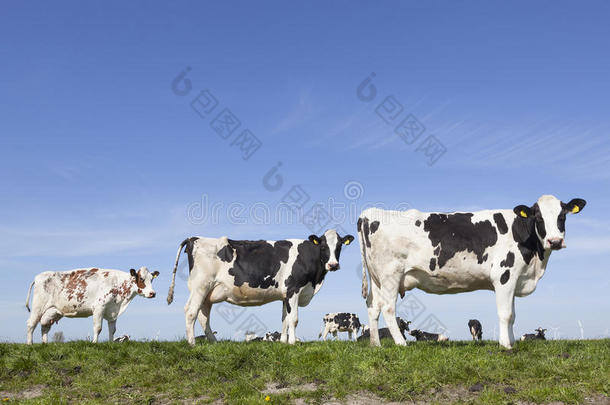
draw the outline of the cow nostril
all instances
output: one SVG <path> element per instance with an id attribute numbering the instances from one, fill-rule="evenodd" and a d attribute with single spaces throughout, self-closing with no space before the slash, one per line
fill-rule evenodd
<path id="1" fill-rule="evenodd" d="M 154 292 L 150 293 L 149 296 L 150 298 L 154 298 L 156 295 L 156 293 Z"/>

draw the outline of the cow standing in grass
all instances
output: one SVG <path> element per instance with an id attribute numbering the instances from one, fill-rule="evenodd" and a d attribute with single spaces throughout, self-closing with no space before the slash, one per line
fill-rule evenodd
<path id="1" fill-rule="evenodd" d="M 158 276 L 158 271 L 150 273 L 146 267 L 141 267 L 138 271 L 131 269 L 129 273 L 121 271 L 92 268 L 59 272 L 44 272 L 37 275 L 30 286 L 26 302 L 26 307 L 30 312 L 29 301 L 33 286 L 34 290 L 30 317 L 27 322 L 27 344 L 32 344 L 34 328 L 41 323 L 42 342 L 47 344 L 48 334 L 53 323 L 57 323 L 62 317 L 86 317 L 93 316 L 93 343 L 97 342 L 102 326 L 103 319 L 107 319 L 109 332 L 109 341 L 113 341 L 117 319 L 127 308 L 132 299 L 137 295 L 149 298 L 154 298 L 156 294 L 152 286 L 152 280 Z"/>
<path id="2" fill-rule="evenodd" d="M 475 340 L 481 341 L 482 339 L 482 326 L 479 320 L 473 319 L 474 320 L 469 320 L 468 324 L 469 330 L 472 336 L 473 340 L 477 341 Z"/>
<path id="3" fill-rule="evenodd" d="M 358 220 L 358 233 L 363 264 L 362 281 L 362 294 L 367 303 L 372 345 L 380 345 L 377 329 L 379 315 L 382 311 L 396 345 L 406 344 L 395 321 L 396 296 L 414 288 L 437 294 L 448 294 L 479 290 L 495 290 L 499 327 L 499 344 L 510 349 L 514 343 L 513 326 L 515 318 L 513 298 L 530 295 L 545 272 L 551 252 L 565 247 L 565 222 L 567 214 L 576 214 L 584 208 L 586 201 L 578 198 L 565 203 L 551 195 L 543 195 L 532 206 L 518 205 L 512 210 L 488 210 L 475 212 L 439 213 L 426 213 L 415 210 L 401 211 L 389 211 L 373 208 L 363 211 Z M 367 271 L 371 281 L 369 290 Z"/>
<path id="4" fill-rule="evenodd" d="M 215 340 L 210 328 L 209 321 L 212 304 L 224 301 L 241 306 L 255 306 L 281 300 L 283 304 L 281 341 L 293 344 L 297 340 L 295 331 L 298 321 L 298 307 L 306 306 L 321 287 L 328 272 L 339 270 L 339 258 L 343 245 L 348 245 L 355 239 L 350 235 L 342 237 L 334 230 L 327 230 L 322 237 L 311 235 L 307 240 L 297 239 L 274 241 L 255 241 L 233 240 L 226 238 L 210 238 L 194 237 L 184 240 L 180 245 L 176 258 L 172 281 L 167 300 L 169 305 L 173 300 L 175 277 L 180 255 L 183 247 L 188 256 L 189 266 L 188 286 L 190 293 L 185 309 L 187 342 L 194 344 L 194 322 L 198 318 L 209 340 Z"/>

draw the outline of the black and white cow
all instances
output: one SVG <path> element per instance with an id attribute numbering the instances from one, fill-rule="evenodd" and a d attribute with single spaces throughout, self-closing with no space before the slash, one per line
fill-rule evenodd
<path id="1" fill-rule="evenodd" d="M 473 340 L 482 340 L 482 327 L 481 323 L 477 320 L 475 319 L 471 319 L 473 320 L 469 320 L 468 324 L 469 330 L 472 336 Z"/>
<path id="2" fill-rule="evenodd" d="M 445 335 L 433 333 L 425 332 L 418 329 L 414 329 L 409 332 L 410 335 L 416 338 L 417 341 L 448 341 L 449 339 Z"/>
<path id="3" fill-rule="evenodd" d="M 323 328 L 319 334 L 319 338 L 321 337 L 326 341 L 327 334 L 330 333 L 337 339 L 337 332 L 348 332 L 348 336 L 350 340 L 355 340 L 358 332 L 362 325 L 361 324 L 357 315 L 352 313 L 328 313 L 323 318 Z"/>
<path id="4" fill-rule="evenodd" d="M 281 333 L 277 331 L 273 332 L 267 332 L 262 340 L 264 341 L 271 342 L 276 342 L 281 341 Z M 298 341 L 298 340 L 299 339 L 295 340 Z"/>
<path id="5" fill-rule="evenodd" d="M 538 281 L 544 274 L 551 252 L 565 247 L 565 222 L 567 214 L 580 212 L 586 204 L 585 200 L 576 198 L 565 204 L 551 195 L 544 195 L 532 206 L 519 205 L 512 210 L 488 210 L 469 213 L 424 213 L 416 210 L 400 211 L 389 211 L 373 208 L 363 211 L 358 220 L 358 230 L 363 266 L 362 295 L 366 297 L 371 331 L 371 344 L 380 345 L 377 333 L 378 316 L 382 312 L 396 344 L 405 345 L 395 320 L 395 306 L 397 293 L 404 297 L 405 291 L 418 288 L 430 293 L 448 294 L 479 290 L 495 290 L 499 325 L 499 344 L 510 349 L 514 342 L 513 328 L 514 318 L 514 296 L 527 296 L 535 290 Z M 369 290 L 367 270 L 371 281 Z"/>
<path id="6" fill-rule="evenodd" d="M 194 322 L 198 318 L 210 342 L 215 340 L 209 325 L 209 320 L 212 304 L 224 301 L 241 306 L 256 306 L 279 300 L 283 301 L 283 308 L 281 341 L 293 344 L 296 340 L 295 330 L 298 320 L 298 307 L 307 305 L 322 286 L 326 273 L 339 270 L 339 258 L 342 246 L 350 244 L 354 238 L 350 235 L 342 237 L 334 230 L 327 230 L 322 237 L 311 235 L 307 240 L 297 239 L 274 241 L 254 241 L 232 240 L 226 237 L 218 238 L 191 237 L 181 243 L 176 258 L 172 281 L 167 300 L 169 305 L 173 300 L 176 270 L 183 247 L 188 256 L 189 266 L 188 288 L 191 292 L 185 308 L 187 341 L 194 345 Z"/>
<path id="7" fill-rule="evenodd" d="M 405 321 L 399 317 L 395 317 L 401 334 L 405 339 L 406 337 L 405 333 L 409 331 L 409 325 L 412 321 Z M 362 329 L 362 334 L 357 339 L 358 341 L 362 341 L 370 339 L 370 329 L 368 325 L 364 325 Z M 380 339 L 389 338 L 393 338 L 388 328 L 382 328 L 378 330 L 378 335 Z"/>
<path id="8" fill-rule="evenodd" d="M 547 330 L 540 327 L 534 330 L 537 333 L 533 334 L 526 334 L 522 335 L 520 339 L 521 341 L 528 340 L 546 340 L 545 335 L 545 331 Z"/>

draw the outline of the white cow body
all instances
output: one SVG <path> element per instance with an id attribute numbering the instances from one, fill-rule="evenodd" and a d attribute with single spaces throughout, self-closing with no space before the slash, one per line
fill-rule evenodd
<path id="1" fill-rule="evenodd" d="M 102 326 L 102 319 L 107 319 L 109 330 L 109 340 L 112 341 L 116 327 L 116 320 L 127 308 L 132 299 L 137 295 L 152 298 L 156 295 L 152 287 L 152 279 L 157 276 L 158 272 L 151 273 L 143 266 L 137 272 L 132 269 L 131 273 L 115 270 L 93 268 L 56 272 L 49 271 L 38 274 L 31 285 L 26 302 L 26 306 L 30 311 L 29 302 L 32 286 L 34 290 L 30 317 L 27 322 L 27 343 L 32 344 L 33 331 L 38 323 L 41 323 L 42 343 L 47 343 L 48 333 L 53 323 L 57 323 L 62 317 L 94 317 L 93 342 L 97 342 Z"/>
<path id="2" fill-rule="evenodd" d="M 405 339 L 399 331 L 395 318 L 396 295 L 415 288 L 434 294 L 449 294 L 480 290 L 493 290 L 496 294 L 496 301 L 500 323 L 500 344 L 508 348 L 513 345 L 514 297 L 530 295 L 545 272 L 552 249 L 564 248 L 565 214 L 579 212 L 587 202 L 576 198 L 566 205 L 552 196 L 542 196 L 533 207 L 519 206 L 512 210 L 487 210 L 470 213 L 426 213 L 415 210 L 403 211 L 389 211 L 373 208 L 363 211 L 358 222 L 359 237 L 363 264 L 363 277 L 362 294 L 367 300 L 371 334 L 371 344 L 379 345 L 377 325 L 379 315 L 382 310 L 395 343 L 405 345 Z M 367 269 L 371 280 L 370 292 L 366 275 Z"/>

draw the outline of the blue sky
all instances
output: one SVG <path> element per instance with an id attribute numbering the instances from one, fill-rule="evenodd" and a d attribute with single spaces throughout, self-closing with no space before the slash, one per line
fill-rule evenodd
<path id="1" fill-rule="evenodd" d="M 313 232 L 299 220 L 258 222 L 249 212 L 275 208 L 295 185 L 308 194 L 307 210 L 316 202 L 344 202 L 351 208 L 339 225 L 355 235 L 355 220 L 362 206 L 378 203 L 443 211 L 507 208 L 534 202 L 542 194 L 553 194 L 565 201 L 580 196 L 589 202 L 584 212 L 567 220 L 567 249 L 553 254 L 547 272 L 533 295 L 517 300 L 516 335 L 540 326 L 553 327 L 563 337 L 580 337 L 580 320 L 585 337 L 608 336 L 610 236 L 609 232 L 610 124 L 607 98 L 610 88 L 609 3 L 525 2 L 492 5 L 487 2 L 387 2 L 380 4 L 344 2 L 302 4 L 235 2 L 212 5 L 184 2 L 168 5 L 140 2 L 3 4 L 0 13 L 0 34 L 6 39 L 0 49 L 2 116 L 0 120 L 0 271 L 3 276 L 0 303 L 0 340 L 25 340 L 27 286 L 38 272 L 92 266 L 123 269 L 145 265 L 162 273 L 156 282 L 157 300 L 136 299 L 118 322 L 117 333 L 139 338 L 177 339 L 184 336 L 183 306 L 187 297 L 186 282 L 179 277 L 175 303 L 168 307 L 165 300 L 177 246 L 187 236 L 198 235 L 253 239 L 304 238 Z M 323 288 L 308 307 L 302 308 L 297 334 L 303 338 L 316 338 L 324 312 L 355 311 L 366 321 L 366 307 L 360 296 L 358 245 L 354 244 L 343 251 L 341 271 L 329 275 Z M 467 319 L 481 319 L 486 337 L 492 337 L 497 320 L 492 292 L 439 296 L 413 291 L 425 310 L 416 323 L 433 314 L 455 338 L 467 338 Z M 232 337 L 251 314 L 270 330 L 280 330 L 280 305 L 276 303 L 238 313 L 235 322 L 228 322 L 215 310 L 211 326 L 223 337 Z M 215 116 L 227 107 L 241 123 L 226 141 L 210 127 Z M 63 319 L 56 328 L 73 340 L 91 334 L 91 320 Z M 410 113 L 426 130 L 410 145 L 393 131 Z M 263 145 L 246 161 L 234 141 L 247 128 Z M 205 89 L 219 102 L 207 117 L 196 114 L 190 104 Z M 431 167 L 420 145 L 433 135 L 446 151 Z M 280 161 L 281 188 L 273 192 L 263 185 L 263 176 Z M 192 90 L 181 97 L 172 90 L 172 82 L 186 67 Z M 361 101 L 356 88 L 372 73 L 376 96 L 372 101 Z M 388 123 L 379 115 L 393 99 L 396 118 Z M 206 217 L 199 209 L 206 204 L 221 207 L 217 218 Z M 346 184 L 355 187 L 356 196 L 345 193 Z"/>

